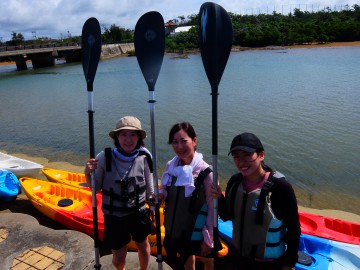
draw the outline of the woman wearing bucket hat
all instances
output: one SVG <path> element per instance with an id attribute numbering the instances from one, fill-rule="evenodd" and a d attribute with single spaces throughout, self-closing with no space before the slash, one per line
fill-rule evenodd
<path id="1" fill-rule="evenodd" d="M 213 269 L 213 259 L 205 257 L 213 257 L 213 236 L 214 206 L 211 191 L 213 180 L 212 171 L 207 163 L 203 159 L 203 155 L 196 151 L 197 145 L 197 139 L 195 131 L 192 125 L 187 122 L 184 122 L 173 125 L 169 133 L 169 138 L 168 143 L 171 144 L 176 156 L 168 162 L 161 180 L 161 185 L 159 189 L 159 202 L 165 201 L 164 216 L 165 237 L 164 240 L 164 246 L 166 250 L 168 259 L 181 269 L 195 269 L 195 255 L 202 256 L 201 260 L 204 264 L 205 270 Z M 181 262 L 178 262 L 177 253 L 179 253 Z"/>
<path id="2" fill-rule="evenodd" d="M 255 270 L 285 270 L 294 269 L 297 259 L 300 235 L 300 227 L 296 197 L 292 187 L 281 173 L 274 171 L 264 163 L 265 153 L 262 143 L 257 136 L 251 133 L 243 133 L 234 137 L 228 155 L 232 155 L 234 163 L 239 172 L 231 177 L 226 187 L 225 198 L 222 194 L 220 187 L 212 188 L 214 198 L 218 198 L 219 214 L 223 220 L 232 220 L 233 228 L 233 243 L 237 251 L 237 265 L 239 269 Z"/>
<path id="3" fill-rule="evenodd" d="M 112 261 L 116 269 L 124 269 L 127 250 L 127 245 L 133 238 L 138 248 L 138 252 L 140 269 L 147 269 L 150 257 L 150 248 L 147 236 L 150 232 L 153 233 L 155 226 L 154 210 L 151 211 L 152 222 L 144 204 L 153 197 L 154 193 L 151 155 L 145 147 L 143 141 L 146 137 L 146 133 L 141 127 L 141 122 L 135 116 L 124 116 L 117 123 L 115 129 L 109 132 L 109 135 L 114 141 L 115 148 L 108 148 L 98 154 L 95 159 L 88 160 L 85 167 L 85 173 L 88 184 L 91 182 L 91 173 L 95 174 L 96 191 L 102 190 L 102 209 L 104 213 L 104 245 L 112 250 L 113 257 Z"/>

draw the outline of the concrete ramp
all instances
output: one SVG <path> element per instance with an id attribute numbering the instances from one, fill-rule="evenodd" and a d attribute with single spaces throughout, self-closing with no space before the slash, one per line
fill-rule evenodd
<path id="1" fill-rule="evenodd" d="M 60 229 L 60 230 L 53 229 L 40 225 L 37 219 L 29 215 L 20 213 L 0 213 L 0 269 L 6 270 L 13 269 L 34 269 L 38 270 L 53 269 L 67 269 L 75 270 L 94 269 L 95 256 L 93 239 L 87 235 L 77 231 Z M 139 269 L 138 257 L 136 252 L 128 252 L 126 263 L 126 269 Z M 111 254 L 108 253 L 100 258 L 101 269 L 114 269 L 111 262 L 112 258 Z M 157 269 L 156 257 L 151 257 L 148 269 Z M 163 269 L 167 270 L 171 268 L 165 263 L 163 263 Z"/>

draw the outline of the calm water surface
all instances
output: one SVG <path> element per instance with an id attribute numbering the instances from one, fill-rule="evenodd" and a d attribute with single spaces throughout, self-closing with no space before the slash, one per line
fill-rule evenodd
<path id="1" fill-rule="evenodd" d="M 285 174 L 295 189 L 300 205 L 323 209 L 338 209 L 360 214 L 360 174 L 358 169 L 360 162 L 360 111 L 359 107 L 360 93 L 360 47 L 339 47 L 334 48 L 236 52 L 231 55 L 219 87 L 219 137 L 218 165 L 220 183 L 224 188 L 228 179 L 236 171 L 231 159 L 227 154 L 231 140 L 237 134 L 247 131 L 257 134 L 263 142 L 266 152 L 266 160 L 269 165 Z M 89 154 L 87 102 L 87 92 L 81 63 L 61 65 L 50 68 L 15 72 L 15 66 L 0 67 L 0 149 L 9 152 L 21 152 L 29 155 L 46 157 L 51 161 L 68 161 L 76 165 L 83 165 Z M 211 164 L 211 90 L 203 68 L 200 55 L 189 55 L 189 59 L 173 59 L 166 55 L 155 89 L 157 102 L 155 108 L 156 138 L 159 176 L 167 160 L 174 156 L 171 147 L 166 143 L 169 129 L 176 122 L 185 120 L 192 122 L 198 135 L 198 150 L 204 154 L 206 160 Z M 135 58 L 118 58 L 100 61 L 94 84 L 94 109 L 96 152 L 113 143 L 107 134 L 115 125 L 116 121 L 123 115 L 136 115 L 141 119 L 144 127 L 150 136 L 150 119 L 147 86 Z M 150 149 L 151 141 L 149 137 L 146 142 Z"/>

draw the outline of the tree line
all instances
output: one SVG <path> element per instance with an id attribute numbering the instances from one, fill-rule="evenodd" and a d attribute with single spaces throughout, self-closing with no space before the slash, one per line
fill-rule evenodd
<path id="1" fill-rule="evenodd" d="M 229 12 L 230 17 L 233 25 L 234 35 L 233 45 L 245 47 L 283 46 L 288 45 L 314 43 L 341 42 L 360 41 L 360 5 L 353 5 L 352 7 L 341 11 L 333 11 L 329 8 L 316 12 L 302 11 L 296 8 L 292 12 L 287 15 L 283 15 L 274 11 L 272 14 L 246 15 L 240 15 Z M 179 19 L 169 20 L 180 26 L 194 26 L 187 32 L 182 32 L 175 35 L 167 35 L 166 40 L 166 51 L 174 51 L 192 49 L 199 49 L 198 37 L 199 27 L 199 20 L 197 14 L 186 16 L 178 16 Z M 102 26 L 102 39 L 103 43 L 131 43 L 134 39 L 134 30 L 122 28 L 114 24 L 109 27 Z M 12 39 L 7 45 L 16 46 L 37 43 L 49 43 L 52 39 L 44 38 L 39 38 L 35 40 L 29 40 L 25 41 L 22 34 L 13 32 Z M 66 39 L 61 39 L 61 42 L 81 43 L 81 36 L 74 36 Z"/>
<path id="2" fill-rule="evenodd" d="M 329 8 L 314 13 L 297 9 L 287 15 L 274 12 L 270 15 L 266 14 L 252 15 L 239 15 L 229 12 L 230 17 L 233 25 L 234 36 L 233 45 L 248 47 L 281 46 L 298 44 L 319 43 L 360 41 L 360 5 L 354 5 L 353 7 L 340 11 L 333 11 Z M 189 49 L 198 48 L 198 18 L 196 15 L 188 16 L 188 20 L 183 25 L 195 25 L 190 31 L 185 33 L 180 33 L 172 39 L 167 39 L 167 48 L 179 49 Z"/>

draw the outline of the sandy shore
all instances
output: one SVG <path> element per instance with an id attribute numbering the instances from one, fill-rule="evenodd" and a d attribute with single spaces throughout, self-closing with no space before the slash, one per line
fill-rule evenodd
<path id="1" fill-rule="evenodd" d="M 319 44 L 319 43 L 304 44 L 300 44 L 288 46 L 273 46 L 254 48 L 247 47 L 235 46 L 233 47 L 233 51 L 250 50 L 258 50 L 279 49 L 289 49 L 310 48 L 316 48 L 337 47 L 358 46 L 360 46 L 360 41 L 354 41 L 352 42 L 336 42 Z M 0 66 L 9 65 L 15 64 L 15 62 L 11 61 L 9 62 L 0 62 Z M 105 60 L 108 57 L 104 57 Z"/>
<path id="2" fill-rule="evenodd" d="M 29 156 L 21 153 L 8 153 L 14 156 L 32 161 L 40 164 L 46 167 L 62 170 L 70 171 L 79 173 L 83 173 L 84 167 L 80 166 L 77 166 L 67 162 L 49 162 L 46 158 Z M 304 207 L 299 205 L 299 211 L 307 212 L 340 219 L 358 223 L 360 223 L 360 215 L 348 212 L 338 210 L 328 209 L 316 209 Z M 38 177 L 40 179 L 47 179 L 41 172 Z M 27 199 L 25 195 L 20 197 L 23 199 Z M 6 153 L 6 151 L 0 150 L 0 152 Z"/>

